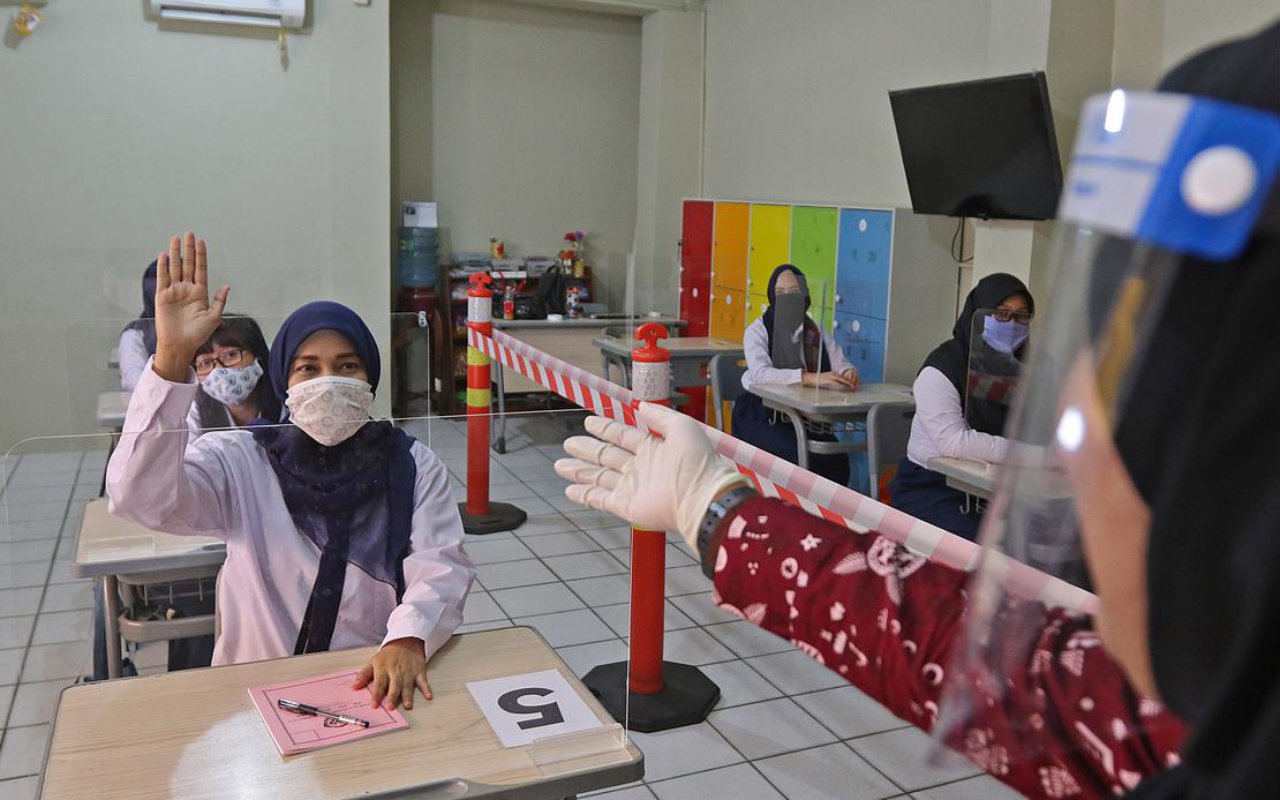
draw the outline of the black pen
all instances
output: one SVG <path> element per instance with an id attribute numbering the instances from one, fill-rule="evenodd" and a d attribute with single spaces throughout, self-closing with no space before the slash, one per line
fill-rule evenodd
<path id="1" fill-rule="evenodd" d="M 328 712 L 296 701 L 284 699 L 278 699 L 277 703 L 280 708 L 307 715 L 319 716 L 345 723 L 368 728 L 370 724 L 368 721 L 347 715 Z"/>

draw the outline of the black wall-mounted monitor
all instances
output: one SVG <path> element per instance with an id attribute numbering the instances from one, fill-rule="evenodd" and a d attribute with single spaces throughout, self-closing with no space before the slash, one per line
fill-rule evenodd
<path id="1" fill-rule="evenodd" d="M 1062 187 L 1062 174 L 1046 81 L 1043 71 L 987 79 L 893 91 L 889 94 L 913 208 L 918 213 L 999 219 L 1053 219 Z"/>

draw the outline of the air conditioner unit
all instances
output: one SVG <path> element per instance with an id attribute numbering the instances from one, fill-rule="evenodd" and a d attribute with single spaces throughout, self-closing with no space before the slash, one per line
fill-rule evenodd
<path id="1" fill-rule="evenodd" d="M 273 28 L 301 28 L 304 24 L 306 12 L 306 0 L 148 0 L 151 13 L 163 20 L 176 20 L 244 25 Z"/>

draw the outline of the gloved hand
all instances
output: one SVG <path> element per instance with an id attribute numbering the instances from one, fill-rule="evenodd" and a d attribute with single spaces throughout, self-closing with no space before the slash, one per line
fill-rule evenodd
<path id="1" fill-rule="evenodd" d="M 711 501 L 727 488 L 749 482 L 728 460 L 715 452 L 699 424 L 691 418 L 666 407 L 645 403 L 638 408 L 638 417 L 662 439 L 623 424 L 595 416 L 586 419 L 587 436 L 570 437 L 563 445 L 570 458 L 556 461 L 556 472 L 575 483 L 566 489 L 566 496 L 575 502 L 614 514 L 643 529 L 679 532 L 695 552 L 698 529 Z"/>

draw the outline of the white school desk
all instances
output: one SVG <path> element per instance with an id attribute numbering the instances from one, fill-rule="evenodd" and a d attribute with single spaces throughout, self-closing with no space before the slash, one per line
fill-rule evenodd
<path id="1" fill-rule="evenodd" d="M 100 427 L 115 429 L 122 429 L 130 399 L 131 393 L 122 391 L 110 391 L 100 393 L 97 400 L 96 413 L 97 421 Z"/>
<path id="2" fill-rule="evenodd" d="M 977 497 L 989 500 L 994 492 L 997 469 L 996 465 L 972 459 L 945 457 L 936 457 L 928 460 L 927 467 L 931 470 L 943 474 L 949 487 Z"/>
<path id="3" fill-rule="evenodd" d="M 742 343 L 711 337 L 683 337 L 658 342 L 660 346 L 671 353 L 671 388 L 710 385 L 710 379 L 705 366 L 716 355 L 725 354 L 740 357 L 744 354 Z M 599 350 L 603 370 L 608 373 L 610 365 L 616 365 L 622 374 L 626 385 L 630 387 L 630 376 L 633 350 L 645 346 L 645 342 L 629 337 L 601 336 L 593 339 L 593 343 Z"/>
<path id="4" fill-rule="evenodd" d="M 859 390 L 851 391 L 801 386 L 753 385 L 751 391 L 762 399 L 765 406 L 785 416 L 792 423 L 796 433 L 798 450 L 798 465 L 807 470 L 809 453 L 844 453 L 865 450 L 867 445 L 848 442 L 811 441 L 808 436 L 809 422 L 836 424 L 864 421 L 872 407 L 880 404 L 913 405 L 913 397 L 909 386 L 884 383 L 861 384 Z"/>
<path id="5" fill-rule="evenodd" d="M 153 531 L 108 513 L 106 499 L 98 498 L 87 503 L 76 543 L 71 569 L 77 577 L 102 578 L 105 603 L 103 609 L 109 678 L 121 676 L 119 585 L 122 580 L 128 584 L 165 583 L 214 577 L 226 558 L 225 542 L 212 537 L 181 536 Z M 128 622 L 127 638 L 131 641 L 152 641 L 213 633 L 211 620 L 206 615 L 164 621 Z"/>
<path id="6" fill-rule="evenodd" d="M 99 800 L 167 797 L 309 799 L 358 797 L 507 798 L 514 800 L 552 800 L 637 780 L 643 775 L 643 753 L 621 738 L 621 730 L 548 645 L 529 627 L 457 635 L 431 660 L 429 677 L 435 699 L 428 702 L 418 696 L 413 709 L 404 712 L 410 728 L 289 757 L 281 757 L 247 691 L 251 688 L 363 666 L 376 650 L 372 648 L 316 654 L 68 687 L 61 694 L 41 786 L 43 798 L 93 797 Z M 465 683 L 548 669 L 558 670 L 603 724 L 601 729 L 505 749 L 465 687 Z"/>

